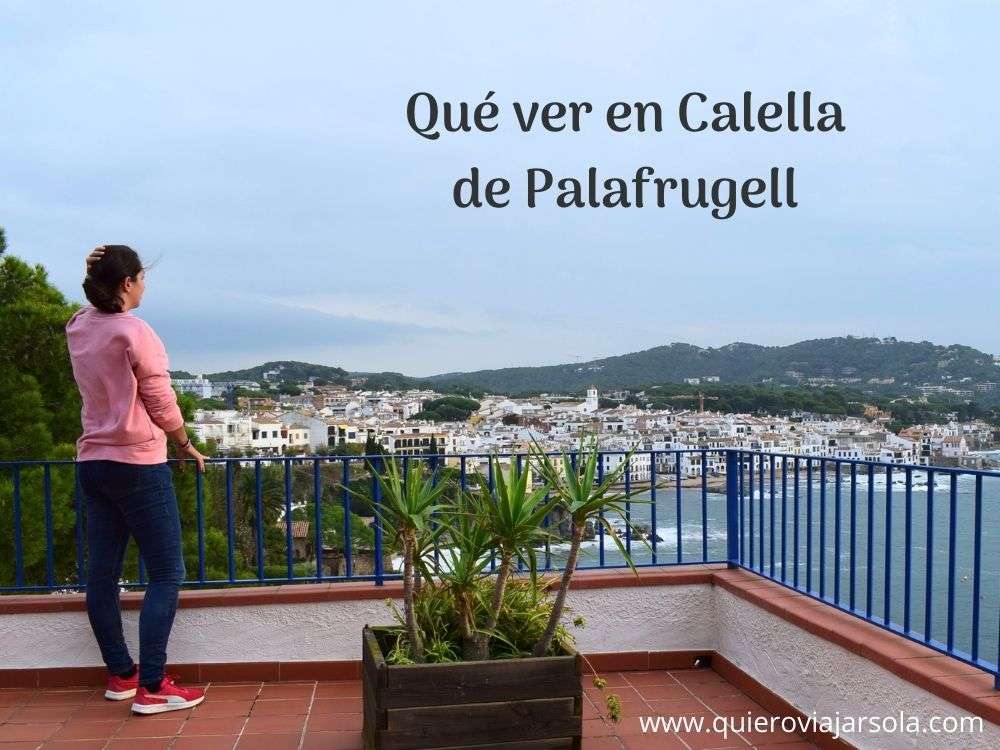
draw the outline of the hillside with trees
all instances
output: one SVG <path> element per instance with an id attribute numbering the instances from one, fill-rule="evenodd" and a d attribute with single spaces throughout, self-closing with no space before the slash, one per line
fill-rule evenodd
<path id="1" fill-rule="evenodd" d="M 480 408 L 480 403 L 472 399 L 456 396 L 447 396 L 442 398 L 429 400 L 423 402 L 421 411 L 409 418 L 413 420 L 424 419 L 436 422 L 451 421 L 466 421 L 470 415 Z"/>
<path id="2" fill-rule="evenodd" d="M 1000 368 L 996 367 L 990 354 L 962 345 L 941 346 L 930 343 L 848 336 L 804 341 L 792 345 L 771 347 L 739 342 L 716 348 L 705 348 L 683 343 L 675 343 L 638 352 L 581 363 L 534 367 L 521 367 L 437 375 L 425 379 L 438 387 L 459 382 L 495 392 L 514 394 L 536 392 L 580 392 L 592 383 L 603 388 L 635 388 L 650 383 L 683 382 L 685 378 L 718 377 L 722 383 L 800 385 L 813 377 L 867 384 L 869 380 L 893 380 L 896 388 L 909 388 L 926 383 L 956 383 L 967 377 L 976 382 L 1000 381 Z"/>
<path id="3" fill-rule="evenodd" d="M 205 374 L 206 378 L 213 381 L 248 380 L 260 382 L 264 381 L 264 373 L 277 371 L 276 375 L 271 376 L 270 381 L 278 383 L 303 383 L 311 379 L 321 380 L 329 384 L 348 384 L 350 380 L 347 370 L 337 367 L 294 361 L 271 361 L 249 368 Z M 190 373 L 172 372 L 173 377 L 182 377 Z"/>

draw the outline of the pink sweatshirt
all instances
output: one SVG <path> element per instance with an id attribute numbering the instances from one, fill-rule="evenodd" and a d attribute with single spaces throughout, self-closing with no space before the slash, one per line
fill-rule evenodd
<path id="1" fill-rule="evenodd" d="M 166 461 L 166 431 L 172 431 L 184 425 L 168 371 L 168 360 L 163 344 L 150 326 L 130 312 L 109 314 L 88 306 L 76 312 L 65 327 L 74 375 L 82 397 L 82 435 L 77 442 L 77 460 L 109 460 L 134 464 L 156 464 Z"/>

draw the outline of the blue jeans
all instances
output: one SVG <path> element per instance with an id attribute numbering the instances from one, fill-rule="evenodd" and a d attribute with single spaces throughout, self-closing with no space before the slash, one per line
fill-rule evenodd
<path id="1" fill-rule="evenodd" d="M 179 588 L 185 576 L 178 506 L 172 484 L 172 474 L 167 464 L 141 465 L 100 460 L 80 462 L 80 481 L 87 503 L 88 563 L 86 602 L 89 619 L 105 663 L 112 674 L 129 672 L 134 664 L 124 639 L 119 603 L 119 586 L 127 544 L 130 536 L 136 540 L 148 581 L 140 615 L 139 628 L 140 653 L 139 680 L 143 686 L 158 686 L 164 675 L 167 643 L 177 607 Z"/>

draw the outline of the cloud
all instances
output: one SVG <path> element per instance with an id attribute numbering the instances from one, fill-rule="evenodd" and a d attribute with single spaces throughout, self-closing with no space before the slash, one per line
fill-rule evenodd
<path id="1" fill-rule="evenodd" d="M 413 326 L 432 330 L 474 334 L 493 332 L 502 327 L 499 321 L 475 311 L 459 308 L 446 303 L 426 304 L 402 298 L 391 292 L 379 292 L 371 294 L 359 294 L 345 293 L 297 296 L 280 296 L 257 298 L 285 308 L 308 311 L 334 316 L 355 318 L 375 323 Z M 432 299 L 440 295 L 435 290 L 424 296 Z M 240 292 L 233 295 L 244 297 Z"/>
<path id="2" fill-rule="evenodd" d="M 332 350 L 338 347 L 388 346 L 411 342 L 436 331 L 418 324 L 366 319 L 362 317 L 332 314 L 278 304 L 264 298 L 254 298 L 248 295 L 228 295 L 223 293 L 181 302 L 161 298 L 142 306 L 138 313 L 156 329 L 176 363 L 181 366 L 184 357 L 215 361 L 230 356 L 245 359 L 250 352 L 293 352 L 314 349 Z"/>

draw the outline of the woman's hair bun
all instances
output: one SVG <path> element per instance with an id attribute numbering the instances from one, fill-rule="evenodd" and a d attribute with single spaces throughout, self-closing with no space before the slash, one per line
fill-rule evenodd
<path id="1" fill-rule="evenodd" d="M 143 269 L 143 265 L 137 253 L 130 247 L 123 245 L 104 245 L 104 256 L 90 265 L 83 283 L 83 289 L 87 299 L 97 309 L 107 313 L 123 312 L 123 302 L 120 295 L 121 284 L 127 278 L 136 279 Z"/>

